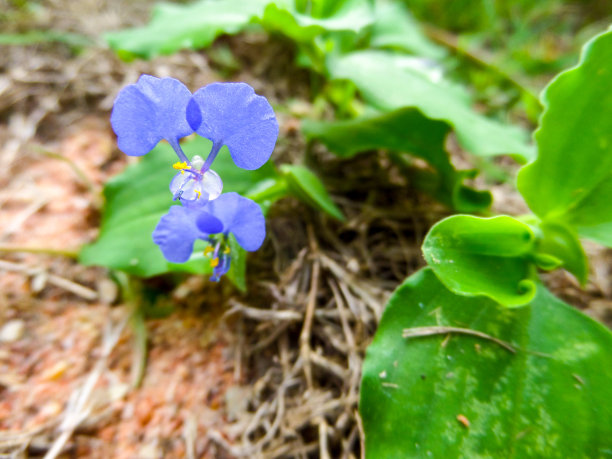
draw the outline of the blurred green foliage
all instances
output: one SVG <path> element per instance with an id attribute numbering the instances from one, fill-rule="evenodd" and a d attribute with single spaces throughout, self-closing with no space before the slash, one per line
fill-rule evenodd
<path id="1" fill-rule="evenodd" d="M 583 0 L 579 1 L 557 0 L 483 0 L 469 3 L 450 0 L 429 1 L 425 0 L 404 0 L 405 4 L 420 21 L 457 34 L 467 43 L 487 48 L 501 58 L 514 69 L 533 75 L 557 73 L 574 62 L 583 43 L 597 31 L 603 30 L 610 22 L 612 11 L 610 3 L 604 0 Z"/>
<path id="2" fill-rule="evenodd" d="M 521 0 L 483 0 L 475 2 L 458 2 L 449 0 L 428 1 L 424 0 L 404 1 L 418 20 L 427 27 L 431 36 L 436 36 L 444 42 L 450 42 L 457 51 L 455 55 L 454 73 L 474 85 L 476 100 L 488 108 L 490 114 L 514 108 L 513 115 L 519 118 L 526 116 L 532 123 L 536 123 L 541 110 L 535 97 L 553 75 L 575 63 L 582 45 L 588 38 L 606 29 L 612 20 L 612 7 L 607 0 L 541 0 L 537 1 Z"/>

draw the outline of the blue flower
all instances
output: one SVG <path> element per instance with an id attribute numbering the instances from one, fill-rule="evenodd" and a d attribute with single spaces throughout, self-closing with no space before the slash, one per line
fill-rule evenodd
<path id="1" fill-rule="evenodd" d="M 216 199 L 198 207 L 192 207 L 172 206 L 167 214 L 162 217 L 153 233 L 153 240 L 160 248 L 165 258 L 170 262 L 179 263 L 187 261 L 192 256 L 194 243 L 198 239 L 208 241 L 209 245 L 204 253 L 210 256 L 213 273 L 211 280 L 217 280 L 228 271 L 231 263 L 231 254 L 228 242 L 229 233 L 233 234 L 239 245 L 246 251 L 255 251 L 260 247 L 265 238 L 265 219 L 260 208 L 255 202 L 236 193 L 232 192 L 223 194 Z"/>
<path id="2" fill-rule="evenodd" d="M 172 166 L 180 172 L 172 180 L 170 187 L 174 200 L 180 200 L 185 206 L 194 207 L 205 205 L 207 201 L 216 199 L 221 193 L 223 184 L 218 174 L 210 169 L 223 144 L 227 146 L 236 165 L 249 170 L 260 168 L 270 157 L 278 135 L 278 124 L 273 110 L 265 97 L 256 95 L 247 83 L 214 83 L 199 89 L 194 95 L 178 80 L 171 78 L 160 79 L 149 75 L 142 75 L 136 84 L 129 85 L 120 91 L 114 104 L 111 116 L 111 124 L 118 138 L 118 147 L 128 155 L 141 156 L 149 152 L 162 139 L 168 140 L 180 160 Z M 198 154 L 189 160 L 180 147 L 179 140 L 195 132 L 214 142 L 205 162 Z"/>

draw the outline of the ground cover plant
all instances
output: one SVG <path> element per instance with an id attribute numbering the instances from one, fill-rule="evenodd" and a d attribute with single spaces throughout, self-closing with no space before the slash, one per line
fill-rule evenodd
<path id="1" fill-rule="evenodd" d="M 87 215 L 76 233 L 63 228 L 51 205 L 31 203 L 3 232 L 1 269 L 31 279 L 28 295 L 70 312 L 71 297 L 58 296 L 57 288 L 101 306 L 97 316 L 94 337 L 63 339 L 63 350 L 89 343 L 82 366 L 58 362 L 42 371 L 55 357 L 31 331 L 35 320 L 17 305 L 13 277 L 3 281 L 9 297 L 0 331 L 6 400 L 0 405 L 1 447 L 6 454 L 54 457 L 70 452 L 97 457 L 604 457 L 612 452 L 611 332 L 574 306 L 586 306 L 587 314 L 612 305 L 609 251 L 610 243 L 610 94 L 612 33 L 592 21 L 588 6 L 570 21 L 549 22 L 551 16 L 564 18 L 566 3 L 550 0 L 540 4 L 495 2 L 486 12 L 469 8 L 453 14 L 419 2 L 369 1 L 201 0 L 154 6 L 152 18 L 102 33 L 86 28 L 38 30 L 17 25 L 36 17 L 37 3 L 12 4 L 0 43 L 10 44 L 12 65 L 34 65 L 25 50 L 39 56 L 63 50 L 74 64 L 62 85 L 48 90 L 47 103 L 25 117 L 37 98 L 16 95 L 0 112 L 10 114 L 9 133 L 35 118 L 30 134 L 15 134 L 3 150 L 8 166 L 5 214 L 20 208 L 24 188 L 38 182 L 37 165 L 23 168 L 12 162 L 20 148 L 38 156 L 45 181 L 60 182 L 50 171 L 60 160 L 68 164 L 78 193 L 87 192 Z M 50 113 L 61 113 L 71 92 L 78 94 L 75 113 L 56 122 L 70 124 L 95 102 L 110 156 L 94 165 L 79 149 L 73 154 L 54 153 Z M 79 273 L 81 285 L 27 264 L 37 257 L 67 257 L 54 268 Z M 38 216 L 81 245 L 32 239 Z M 542 55 L 533 29 L 565 37 L 548 55 Z M 16 94 L 25 71 L 11 73 L 6 87 Z M 112 72 L 110 88 L 95 89 Z M 91 61 L 104 63 L 90 77 Z M 31 218 L 30 232 L 17 230 Z M 34 134 L 44 147 L 32 145 Z"/>
<path id="2" fill-rule="evenodd" d="M 535 214 L 517 218 L 502 216 L 487 218 L 458 215 L 440 221 L 429 231 L 422 248 L 429 267 L 412 276 L 393 294 L 365 362 L 360 405 L 366 432 L 366 452 L 374 458 L 426 454 L 435 456 L 460 454 L 501 456 L 592 457 L 604 456 L 610 448 L 609 369 L 606 363 L 611 360 L 612 336 L 608 330 L 554 297 L 538 279 L 537 269 L 567 268 L 584 286 L 588 274 L 587 259 L 578 237 L 587 237 L 609 246 L 608 215 L 606 190 L 609 185 L 610 168 L 606 164 L 610 131 L 606 91 L 612 42 L 612 33 L 606 32 L 586 45 L 579 65 L 559 75 L 543 92 L 544 112 L 535 138 L 538 146 L 538 159 L 521 169 L 518 180 L 519 190 Z M 590 167 L 594 161 L 602 167 L 595 174 Z M 422 432 L 439 432 L 442 437 L 426 435 Z M 576 142 L 575 135 L 579 132 L 587 136 Z M 421 339 L 437 335 L 439 339 Z"/>

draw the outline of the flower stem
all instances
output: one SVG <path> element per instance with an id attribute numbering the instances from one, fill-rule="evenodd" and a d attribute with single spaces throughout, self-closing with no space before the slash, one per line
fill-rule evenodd
<path id="1" fill-rule="evenodd" d="M 213 162 L 218 154 L 220 150 L 223 145 L 222 142 L 217 142 L 219 143 L 214 142 L 212 146 L 211 150 L 204 164 L 200 170 L 201 173 L 204 173 L 209 170 Z"/>
<path id="2" fill-rule="evenodd" d="M 182 150 L 177 138 L 176 140 L 168 141 L 171 146 L 174 150 L 178 157 L 180 161 L 185 162 L 189 165 L 191 165 L 190 161 Z"/>

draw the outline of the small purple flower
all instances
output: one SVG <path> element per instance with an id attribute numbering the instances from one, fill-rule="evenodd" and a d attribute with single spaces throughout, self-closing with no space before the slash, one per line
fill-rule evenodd
<path id="1" fill-rule="evenodd" d="M 194 95 L 178 80 L 171 78 L 160 79 L 149 75 L 142 75 L 136 84 L 129 85 L 120 91 L 115 102 L 111 116 L 111 124 L 117 136 L 119 148 L 128 155 L 141 156 L 149 152 L 162 139 L 168 140 L 180 160 L 172 166 L 179 171 L 169 186 L 174 198 L 191 207 L 197 207 L 217 198 L 221 193 L 223 184 L 219 175 L 210 169 L 223 144 L 227 146 L 234 161 L 238 167 L 251 170 L 261 167 L 270 157 L 278 135 L 278 124 L 273 110 L 265 97 L 256 95 L 247 83 L 214 83 L 201 88 Z M 195 131 L 213 142 L 212 148 L 205 161 L 199 156 L 188 159 L 180 147 L 179 140 Z"/>
<path id="2" fill-rule="evenodd" d="M 195 207 L 172 206 L 167 214 L 162 217 L 153 233 L 153 240 L 160 248 L 165 258 L 170 262 L 179 263 L 185 262 L 191 257 L 196 239 L 207 240 L 210 244 L 203 253 L 211 256 L 211 265 L 213 269 L 211 280 L 217 280 L 230 269 L 231 255 L 228 241 L 229 233 L 233 234 L 239 245 L 246 251 L 255 251 L 260 247 L 265 238 L 265 219 L 260 208 L 255 202 L 236 193 L 232 192 L 223 195 L 203 206 Z"/>

